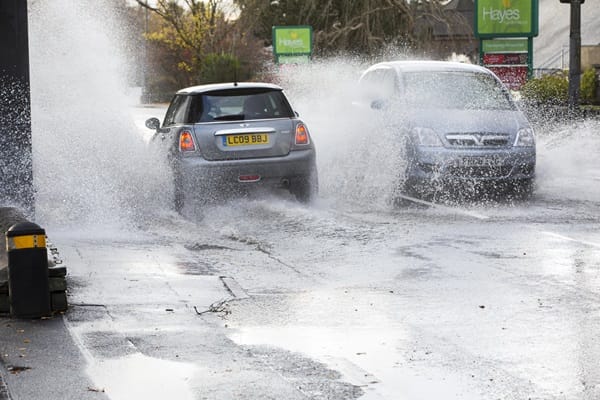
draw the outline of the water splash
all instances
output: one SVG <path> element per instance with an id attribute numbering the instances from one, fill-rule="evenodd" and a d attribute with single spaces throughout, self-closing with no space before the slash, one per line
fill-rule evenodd
<path id="1" fill-rule="evenodd" d="M 16 79 L 12 76 L 3 74 L 0 70 L 0 170 L 2 186 L 0 193 L 0 205 L 20 208 L 27 214 L 34 212 L 31 206 L 33 197 L 32 180 L 32 163 L 30 125 L 29 97 L 27 85 L 22 81 Z"/>
<path id="2" fill-rule="evenodd" d="M 357 83 L 361 72 L 369 66 L 363 59 L 333 59 L 314 62 L 307 65 L 281 66 L 277 74 L 278 82 L 286 91 L 299 114 L 307 123 L 317 147 L 320 191 L 321 196 L 328 198 L 339 204 L 368 204 L 372 208 L 388 208 L 402 171 L 401 167 L 403 160 L 402 152 L 393 132 L 385 128 L 386 122 L 375 111 L 356 102 L 359 97 Z"/>
<path id="3" fill-rule="evenodd" d="M 331 199 L 338 205 L 349 203 L 374 209 L 388 209 L 394 196 L 394 188 L 401 184 L 402 172 L 406 162 L 403 149 L 382 114 L 361 108 L 353 101 L 359 97 L 356 86 L 360 73 L 370 65 L 370 61 L 354 58 L 342 58 L 314 62 L 308 65 L 282 66 L 276 72 L 278 83 L 283 86 L 300 115 L 308 124 L 317 146 L 319 175 L 321 196 Z M 600 197 L 596 156 L 600 147 L 600 138 L 597 134 L 600 122 L 592 119 L 578 122 L 559 120 L 549 124 L 546 117 L 549 110 L 538 109 L 530 112 L 531 121 L 536 130 L 538 156 L 536 186 L 539 197 L 562 198 L 599 201 Z M 468 193 L 475 199 L 483 196 L 485 204 L 490 202 L 477 187 L 465 187 L 463 193 Z M 405 59 L 410 58 L 407 54 L 390 55 L 387 59 Z M 493 197 L 492 205 L 502 197 Z"/>
<path id="4" fill-rule="evenodd" d="M 121 226 L 159 210 L 170 209 L 172 188 L 170 174 L 163 157 L 149 149 L 141 139 L 139 127 L 132 120 L 126 78 L 132 60 L 137 60 L 136 54 L 126 54 L 120 40 L 127 36 L 112 12 L 112 2 L 108 0 L 55 0 L 51 1 L 30 0 L 30 19 L 33 150 L 38 219 L 59 224 L 96 224 Z M 317 147 L 321 197 L 340 205 L 349 204 L 372 209 L 388 209 L 403 170 L 402 150 L 389 129 L 385 129 L 386 121 L 352 102 L 357 98 L 356 85 L 359 75 L 373 61 L 352 57 L 313 61 L 309 65 L 279 66 L 272 76 L 283 86 L 302 118 L 308 123 Z M 565 154 L 570 154 L 574 164 L 582 150 L 573 134 L 571 142 L 552 148 L 545 146 L 547 132 L 538 132 L 539 175 L 538 184 L 543 193 L 564 191 L 555 177 L 565 174 L 555 160 Z M 571 182 L 567 190 L 576 198 L 578 193 L 595 198 L 599 195 L 591 186 L 582 187 L 574 177 L 564 177 Z M 590 149 L 597 147 L 598 139 L 590 133 L 585 150 L 587 165 L 593 167 Z M 386 53 L 386 59 L 408 59 L 410 55 L 400 51 Z M 593 127 L 566 127 L 572 132 L 593 131 Z"/>
<path id="5" fill-rule="evenodd" d="M 98 224 L 119 226 L 155 208 L 169 204 L 169 175 L 161 157 L 146 146 L 130 114 L 131 101 L 127 93 L 128 60 L 118 40 L 125 36 L 118 21 L 113 16 L 113 3 L 107 0 L 54 0 L 50 1 L 32 1 L 30 5 L 30 35 L 34 180 L 38 218 L 46 223 L 69 224 Z"/>
<path id="6" fill-rule="evenodd" d="M 538 152 L 537 187 L 540 194 L 549 197 L 573 200 L 594 201 L 600 201 L 600 165 L 597 160 L 600 153 L 600 120 L 585 120 L 577 123 L 573 122 L 561 124 L 557 124 L 546 131 L 538 132 Z"/>

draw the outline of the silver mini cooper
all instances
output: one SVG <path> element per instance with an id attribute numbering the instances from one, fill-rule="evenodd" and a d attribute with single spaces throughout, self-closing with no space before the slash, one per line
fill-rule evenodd
<path id="1" fill-rule="evenodd" d="M 410 194 L 440 188 L 454 188 L 466 183 L 498 188 L 504 187 L 521 196 L 528 196 L 532 193 L 535 174 L 536 156 L 534 133 L 525 116 L 517 107 L 505 85 L 489 70 L 478 66 L 460 63 L 436 61 L 398 61 L 379 63 L 368 68 L 362 75 L 359 82 L 362 95 L 362 103 L 371 108 L 382 112 L 388 122 L 388 128 L 397 131 L 396 140 L 406 141 L 406 167 L 403 172 L 404 190 Z"/>
<path id="2" fill-rule="evenodd" d="M 302 202 L 310 202 L 317 193 L 318 183 L 315 148 L 306 124 L 299 119 L 286 98 L 281 87 L 264 83 L 226 83 L 191 87 L 177 91 L 168 108 L 162 126 L 157 118 L 151 118 L 145 122 L 147 127 L 156 130 L 155 141 L 161 139 L 169 147 L 169 158 L 173 169 L 175 188 L 175 207 L 179 212 L 189 200 L 210 200 L 230 190 L 242 190 L 258 186 L 285 187 Z"/>

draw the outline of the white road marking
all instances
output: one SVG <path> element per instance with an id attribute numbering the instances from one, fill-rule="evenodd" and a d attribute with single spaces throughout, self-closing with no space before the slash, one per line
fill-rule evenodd
<path id="1" fill-rule="evenodd" d="M 600 243 L 597 243 L 584 240 L 580 240 L 556 233 L 548 231 L 541 231 L 542 234 L 549 236 L 567 241 L 569 241 L 578 243 L 586 245 L 591 247 L 600 248 Z"/>
<path id="2" fill-rule="evenodd" d="M 490 218 L 486 215 L 475 212 L 442 205 L 435 203 L 412 197 L 401 194 L 399 194 L 398 197 L 417 203 L 426 205 L 431 207 L 449 212 L 460 214 L 482 220 L 486 220 Z"/>

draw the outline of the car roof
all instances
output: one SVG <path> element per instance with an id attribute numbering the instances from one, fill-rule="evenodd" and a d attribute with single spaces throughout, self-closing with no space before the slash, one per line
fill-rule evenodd
<path id="1" fill-rule="evenodd" d="M 457 62 L 445 61 L 386 61 L 388 62 L 383 62 L 373 65 L 367 69 L 367 71 L 378 68 L 385 67 L 393 68 L 399 72 L 430 71 L 437 71 L 441 72 L 448 71 L 460 71 L 469 72 L 490 73 L 489 70 L 477 65 Z"/>
<path id="2" fill-rule="evenodd" d="M 214 91 L 230 90 L 243 89 L 260 89 L 283 90 L 280 86 L 268 83 L 254 82 L 231 82 L 225 83 L 208 84 L 189 87 L 181 89 L 176 94 L 199 94 Z"/>

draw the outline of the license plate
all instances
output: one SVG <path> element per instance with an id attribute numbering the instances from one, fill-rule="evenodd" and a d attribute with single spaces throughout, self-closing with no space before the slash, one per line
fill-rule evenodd
<path id="1" fill-rule="evenodd" d="M 489 167 L 498 166 L 502 165 L 502 159 L 495 157 L 466 157 L 459 160 L 456 164 L 461 167 Z"/>
<path id="2" fill-rule="evenodd" d="M 258 134 L 249 134 L 229 135 L 223 136 L 222 140 L 224 146 L 228 147 L 237 146 L 245 146 L 258 145 L 269 144 L 269 135 L 257 133 Z"/>

